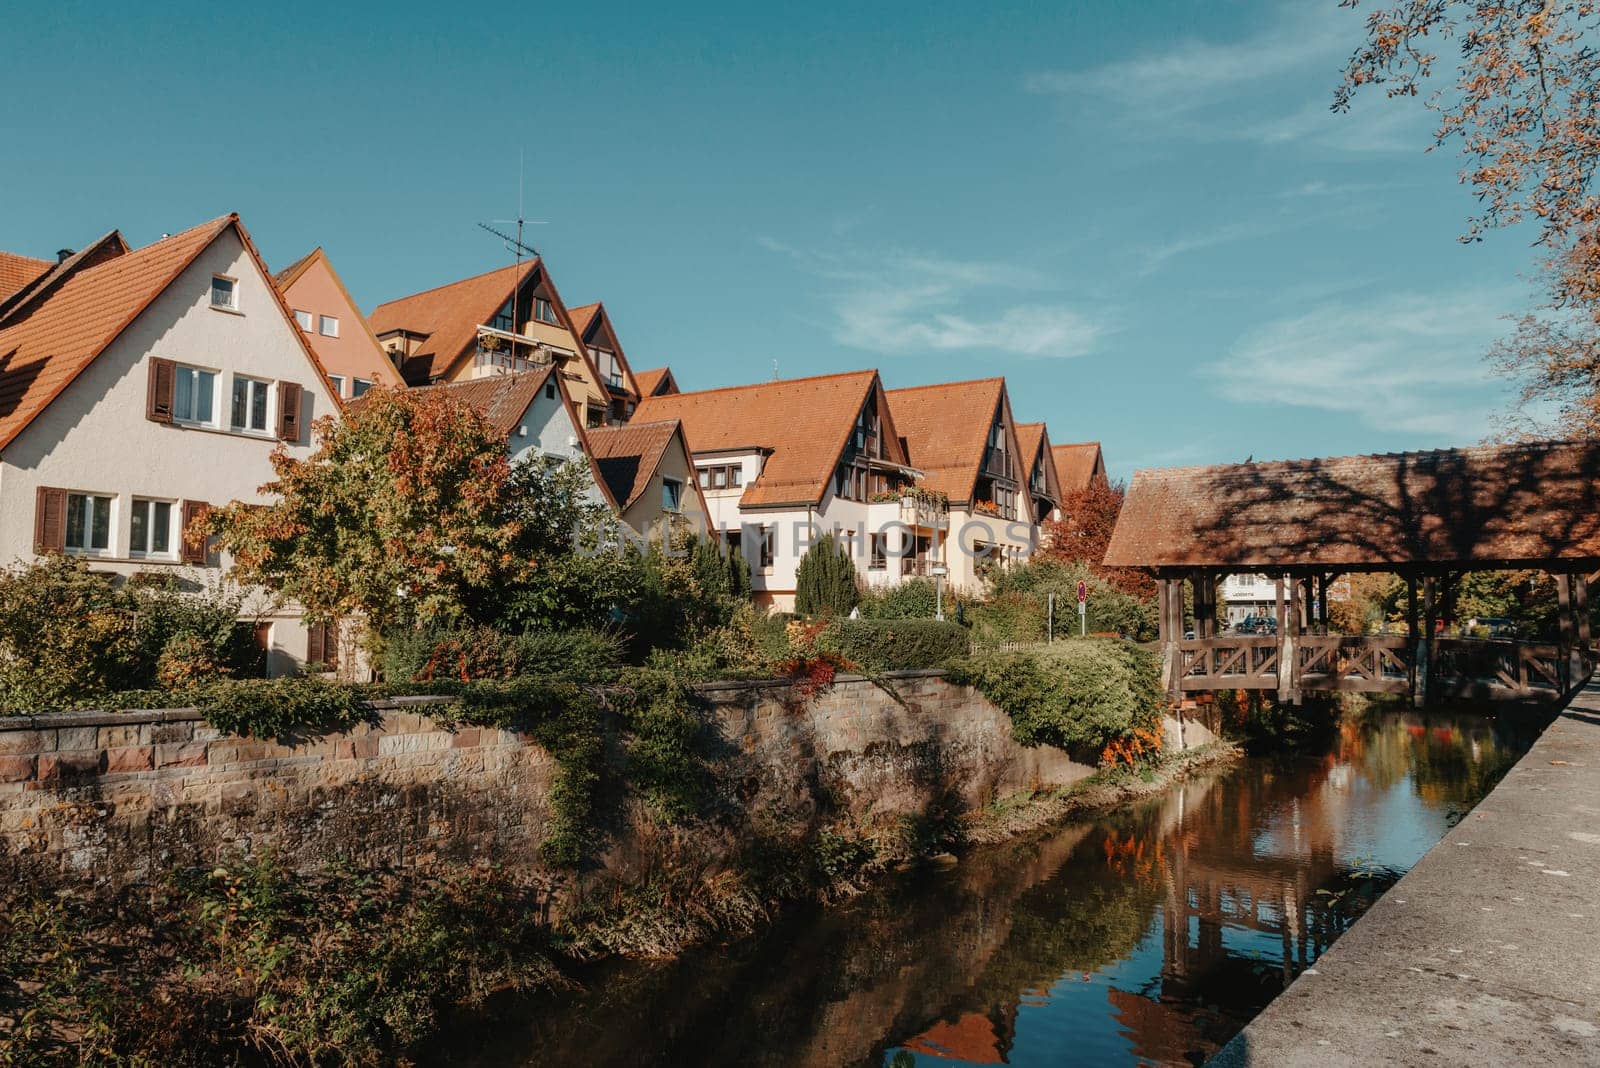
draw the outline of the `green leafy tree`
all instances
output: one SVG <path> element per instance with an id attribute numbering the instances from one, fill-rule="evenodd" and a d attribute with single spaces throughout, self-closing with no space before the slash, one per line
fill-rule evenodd
<path id="1" fill-rule="evenodd" d="M 361 617 L 376 625 L 447 623 L 492 616 L 510 592 L 525 584 L 539 562 L 529 551 L 529 506 L 520 499 L 505 441 L 473 407 L 443 391 L 375 390 L 341 421 L 328 417 L 316 423 L 317 450 L 307 460 L 294 460 L 280 447 L 271 458 L 277 478 L 262 489 L 276 499 L 265 507 L 235 503 L 212 513 L 208 528 L 233 557 L 231 576 L 243 584 L 260 586 L 299 602 L 313 619 Z"/>
<path id="2" fill-rule="evenodd" d="M 802 557 L 797 569 L 795 606 L 798 613 L 809 616 L 846 615 L 855 607 L 860 598 L 858 573 L 848 551 L 829 533 L 812 545 Z"/>

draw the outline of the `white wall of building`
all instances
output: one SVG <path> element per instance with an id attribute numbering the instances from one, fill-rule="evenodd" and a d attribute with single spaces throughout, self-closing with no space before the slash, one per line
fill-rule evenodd
<path id="1" fill-rule="evenodd" d="M 311 420 L 337 411 L 337 406 L 280 309 L 270 285 L 232 230 L 221 235 L 47 408 L 0 454 L 0 563 L 32 559 L 37 487 L 46 486 L 113 497 L 110 549 L 88 557 L 97 571 L 169 573 L 202 586 L 221 582 L 220 568 L 178 564 L 179 501 L 194 500 L 220 505 L 232 501 L 265 502 L 258 488 L 275 477 L 268 458 L 276 445 L 276 390 L 272 391 L 266 435 L 228 430 L 232 377 L 235 373 L 302 385 L 302 443 L 289 447 L 290 456 L 308 456 Z M 163 357 L 219 372 L 214 411 L 218 429 L 164 425 L 145 419 L 150 356 Z M 246 607 L 273 627 L 268 669 L 281 674 L 305 659 L 306 633 L 293 606 L 273 606 L 264 595 L 255 595 Z M 131 554 L 129 519 L 135 496 L 173 502 L 173 548 L 165 558 Z M 238 312 L 214 309 L 209 300 L 214 273 L 237 279 Z"/>

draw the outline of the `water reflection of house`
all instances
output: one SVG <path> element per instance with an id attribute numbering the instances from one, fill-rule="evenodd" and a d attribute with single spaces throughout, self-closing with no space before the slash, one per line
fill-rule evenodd
<path id="1" fill-rule="evenodd" d="M 1123 1033 L 1130 1040 L 1130 1051 L 1141 1063 L 1160 1064 L 1188 1064 L 1190 1052 L 1207 1044 L 1186 1008 L 1181 1009 L 1133 992 L 1107 987 L 1107 998 Z"/>
<path id="2" fill-rule="evenodd" d="M 977 1064 L 1005 1064 L 1004 1052 L 1009 1042 L 1004 1043 L 992 1019 L 980 1013 L 970 1012 L 961 1015 L 953 1022 L 939 1021 L 920 1034 L 903 1043 L 903 1048 L 916 1054 Z"/>

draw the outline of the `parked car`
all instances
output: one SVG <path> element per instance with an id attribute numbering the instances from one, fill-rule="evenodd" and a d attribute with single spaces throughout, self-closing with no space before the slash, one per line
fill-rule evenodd
<path id="1" fill-rule="evenodd" d="M 1234 632 L 1239 634 L 1258 635 L 1276 635 L 1277 626 L 1275 618 L 1271 617 L 1251 615 L 1244 618 L 1234 627 Z"/>

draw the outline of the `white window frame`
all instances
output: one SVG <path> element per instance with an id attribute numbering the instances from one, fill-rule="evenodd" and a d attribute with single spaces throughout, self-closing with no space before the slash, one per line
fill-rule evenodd
<path id="1" fill-rule="evenodd" d="M 318 333 L 322 336 L 334 338 L 339 338 L 339 319 L 335 316 L 319 314 L 317 318 Z M 331 332 L 329 328 L 331 323 Z"/>
<path id="2" fill-rule="evenodd" d="M 99 557 L 114 556 L 118 533 L 116 525 L 117 495 L 96 491 L 69 491 L 67 495 L 67 518 L 63 532 L 64 551 L 73 555 Z M 72 502 L 74 498 L 81 498 L 87 501 L 83 528 L 87 541 L 91 543 L 95 515 L 101 506 L 95 503 L 102 501 L 107 512 L 106 528 L 107 532 L 106 545 L 102 547 L 75 545 L 66 540 L 71 523 Z"/>
<path id="3" fill-rule="evenodd" d="M 253 376 L 236 373 L 232 377 L 229 396 L 229 428 L 237 432 L 255 435 L 269 435 L 273 433 L 276 397 L 276 392 L 271 381 Z M 233 422 L 233 396 L 240 383 L 246 383 L 253 388 L 247 390 L 247 409 L 245 415 L 245 422 L 241 424 Z M 254 393 L 258 390 L 266 396 L 262 427 L 249 426 L 250 413 L 253 408 Z"/>
<path id="4" fill-rule="evenodd" d="M 178 546 L 182 535 L 180 502 L 169 499 L 134 496 L 131 502 L 129 521 L 129 556 L 133 558 L 166 560 L 178 558 Z M 167 537 L 168 547 L 163 550 L 149 548 L 149 537 L 154 531 L 155 505 L 166 505 L 168 509 Z M 142 508 L 147 509 L 146 522 L 147 547 L 142 550 L 134 545 L 134 519 Z"/>
<path id="5" fill-rule="evenodd" d="M 222 375 L 219 369 L 179 363 L 174 367 L 173 416 L 173 422 L 180 425 L 216 428 L 221 427 L 220 412 L 220 390 Z M 187 374 L 194 375 L 195 390 L 191 395 L 196 398 L 200 395 L 198 389 L 200 373 L 212 375 L 211 392 L 211 417 L 210 421 L 179 415 L 177 378 Z"/>
<path id="6" fill-rule="evenodd" d="M 293 314 L 297 323 L 302 330 L 307 333 L 311 333 L 314 329 L 315 321 L 313 314 L 309 311 L 300 309 L 295 309 Z"/>
<path id="7" fill-rule="evenodd" d="M 239 305 L 238 279 L 234 277 L 220 274 L 214 274 L 211 281 L 210 296 L 211 307 L 221 310 L 236 312 L 240 310 Z M 228 287 L 229 300 L 221 303 L 217 299 L 218 291 L 217 282 L 225 282 Z"/>
<path id="8" fill-rule="evenodd" d="M 341 397 L 345 397 L 345 376 L 329 374 L 328 377 L 330 383 L 333 387 L 335 394 Z"/>
<path id="9" fill-rule="evenodd" d="M 374 384 L 373 380 L 356 377 L 352 380 L 351 393 L 352 399 L 362 396 L 372 388 Z"/>
<path id="10" fill-rule="evenodd" d="M 685 487 L 683 480 L 663 476 L 662 483 L 662 503 L 664 511 L 676 513 L 682 511 Z M 676 487 L 675 500 L 670 506 L 667 500 L 669 487 Z"/>

